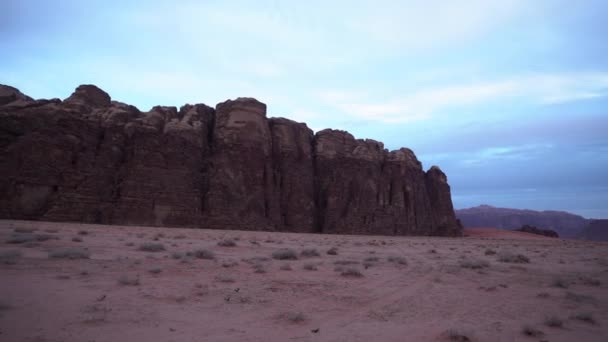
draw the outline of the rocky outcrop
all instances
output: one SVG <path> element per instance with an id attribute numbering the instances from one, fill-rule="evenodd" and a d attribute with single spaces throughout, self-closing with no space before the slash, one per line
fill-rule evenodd
<path id="1" fill-rule="evenodd" d="M 520 228 L 515 230 L 517 231 L 524 232 L 532 234 L 540 235 L 548 237 L 557 238 L 559 238 L 559 234 L 554 231 L 549 229 L 542 229 L 534 226 L 526 225 L 525 225 Z"/>
<path id="2" fill-rule="evenodd" d="M 560 211 L 540 211 L 505 208 L 499 208 L 487 205 L 481 205 L 476 207 L 456 210 L 456 214 L 466 228 L 487 227 L 491 227 L 507 229 L 516 229 L 525 225 L 545 227 L 554 231 L 562 238 L 575 238 L 588 223 L 588 220 L 578 215 Z"/>
<path id="3" fill-rule="evenodd" d="M 345 131 L 324 130 L 315 134 L 304 124 L 281 118 L 266 118 L 266 105 L 251 98 L 240 98 L 219 103 L 215 109 L 202 104 L 186 105 L 181 108 L 156 106 L 147 112 L 140 112 L 136 107 L 113 101 L 107 93 L 92 85 L 82 85 L 65 100 L 33 100 L 12 87 L 0 86 L 0 173 L 0 218 L 90 222 L 95 223 L 194 227 L 304 232 L 405 235 L 461 235 L 461 227 L 455 217 L 446 176 L 435 166 L 426 173 L 410 149 L 387 151 L 379 141 L 356 139 Z"/>

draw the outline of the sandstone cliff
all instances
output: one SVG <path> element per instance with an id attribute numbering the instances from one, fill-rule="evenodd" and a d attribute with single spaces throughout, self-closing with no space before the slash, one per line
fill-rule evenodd
<path id="1" fill-rule="evenodd" d="M 456 236 L 461 234 L 461 227 L 454 214 L 446 175 L 434 166 L 426 173 L 412 151 L 404 148 L 390 152 L 378 141 L 356 139 L 345 131 L 324 130 L 315 134 L 304 124 L 281 118 L 267 118 L 265 105 L 252 98 L 240 98 L 218 104 L 215 109 L 201 104 L 184 106 L 180 108 L 158 106 L 145 113 L 132 106 L 113 101 L 107 93 L 92 85 L 81 85 L 68 99 L 34 100 L 11 87 L 0 86 L 0 218 L 88 222 L 92 223 L 145 225 L 335 233 Z"/>

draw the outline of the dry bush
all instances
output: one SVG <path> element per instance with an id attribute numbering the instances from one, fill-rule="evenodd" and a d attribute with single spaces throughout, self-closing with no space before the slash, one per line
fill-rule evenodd
<path id="1" fill-rule="evenodd" d="M 312 263 L 307 263 L 303 265 L 303 269 L 305 270 L 312 271 L 316 271 L 317 269 L 317 268 L 316 264 Z"/>
<path id="2" fill-rule="evenodd" d="M 550 316 L 545 319 L 544 324 L 549 327 L 558 328 L 559 328 L 563 327 L 563 322 L 559 317 L 555 316 Z"/>
<path id="3" fill-rule="evenodd" d="M 138 250 L 142 251 L 151 252 L 156 252 L 165 251 L 165 246 L 161 243 L 153 243 L 147 242 L 149 243 L 144 243 L 139 246 Z"/>
<path id="4" fill-rule="evenodd" d="M 363 275 L 360 271 L 359 269 L 353 267 L 343 268 L 340 267 L 335 270 L 339 271 L 341 276 L 348 277 L 363 277 Z"/>
<path id="5" fill-rule="evenodd" d="M 284 264 L 280 266 L 280 270 L 287 271 L 291 271 L 292 269 L 291 265 L 287 263 Z"/>
<path id="6" fill-rule="evenodd" d="M 215 259 L 215 255 L 213 252 L 206 249 L 199 249 L 192 252 L 192 256 L 193 256 L 200 259 L 214 260 Z"/>
<path id="7" fill-rule="evenodd" d="M 140 285 L 140 282 L 139 277 L 134 277 L 127 275 L 121 275 L 118 280 L 118 284 L 128 286 L 136 286 Z"/>
<path id="8" fill-rule="evenodd" d="M 529 325 L 524 325 L 524 327 L 522 329 L 522 334 L 529 337 L 534 337 L 536 338 L 541 337 L 545 334 L 543 332 Z"/>
<path id="9" fill-rule="evenodd" d="M 317 249 L 312 248 L 308 248 L 301 251 L 301 256 L 306 257 L 315 257 L 320 256 L 320 254 Z"/>
<path id="10" fill-rule="evenodd" d="M 223 239 L 218 242 L 217 245 L 223 247 L 234 247 L 236 246 L 236 242 L 232 239 Z"/>
<path id="11" fill-rule="evenodd" d="M 528 263 L 530 262 L 529 258 L 524 255 L 520 254 L 517 254 L 509 252 L 501 252 L 498 257 L 498 261 L 506 263 Z"/>
<path id="12" fill-rule="evenodd" d="M 461 268 L 476 269 L 480 269 L 484 268 L 489 267 L 489 263 L 487 261 L 479 259 L 463 259 L 465 260 L 460 260 L 459 264 Z"/>
<path id="13" fill-rule="evenodd" d="M 148 272 L 154 274 L 158 274 L 162 272 L 162 269 L 159 267 L 156 267 L 149 269 Z"/>
<path id="14" fill-rule="evenodd" d="M 50 258 L 67 259 L 75 260 L 76 259 L 89 259 L 90 255 L 89 251 L 85 249 L 77 247 L 71 248 L 59 248 L 49 251 L 48 255 Z"/>
<path id="15" fill-rule="evenodd" d="M 77 236 L 75 238 L 74 236 L 71 240 L 74 242 L 83 242 L 83 239 Z"/>
<path id="16" fill-rule="evenodd" d="M 462 331 L 458 329 L 451 329 L 445 332 L 445 334 L 448 339 L 448 340 L 456 342 L 469 342 L 473 340 L 467 335 L 470 335 L 466 332 Z"/>
<path id="17" fill-rule="evenodd" d="M 595 324 L 597 323 L 595 319 L 591 313 L 583 312 L 585 313 L 579 313 L 572 316 L 571 315 L 571 319 L 573 319 L 587 323 L 591 324 Z"/>
<path id="18" fill-rule="evenodd" d="M 297 255 L 295 251 L 291 249 L 281 249 L 277 250 L 272 253 L 272 258 L 279 260 L 296 260 L 298 259 Z"/>
<path id="19" fill-rule="evenodd" d="M 338 254 L 338 250 L 337 247 L 333 247 L 329 249 L 326 253 L 329 255 L 336 255 Z"/>
<path id="20" fill-rule="evenodd" d="M 284 314 L 285 319 L 290 322 L 293 323 L 297 323 L 302 322 L 306 320 L 306 316 L 301 312 L 288 312 Z"/>
<path id="21" fill-rule="evenodd" d="M 4 264 L 11 265 L 16 264 L 18 260 L 18 259 L 22 257 L 22 255 L 21 251 L 17 250 L 9 250 L 1 252 L 0 253 L 0 262 Z"/>
<path id="22" fill-rule="evenodd" d="M 387 259 L 388 262 L 395 263 L 403 265 L 407 265 L 407 261 L 404 257 L 400 256 L 391 256 L 387 257 Z"/>

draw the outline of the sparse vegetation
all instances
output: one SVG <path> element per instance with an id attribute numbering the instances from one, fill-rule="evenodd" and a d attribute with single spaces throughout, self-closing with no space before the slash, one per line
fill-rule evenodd
<path id="1" fill-rule="evenodd" d="M 476 269 L 480 269 L 484 268 L 489 267 L 489 263 L 487 261 L 479 259 L 464 259 L 459 262 L 461 268 Z"/>
<path id="2" fill-rule="evenodd" d="M 312 263 L 307 263 L 303 265 L 303 269 L 305 270 L 312 271 L 316 271 L 317 269 L 317 268 L 316 264 Z"/>
<path id="3" fill-rule="evenodd" d="M 455 329 L 451 329 L 446 332 L 446 335 L 448 339 L 448 340 L 456 342 L 468 342 L 472 341 L 470 337 L 469 338 L 467 333 L 460 330 Z"/>
<path id="4" fill-rule="evenodd" d="M 597 323 L 595 319 L 591 313 L 583 312 L 585 313 L 579 313 L 572 316 L 570 317 L 573 319 L 587 323 L 591 324 L 595 324 Z"/>
<path id="5" fill-rule="evenodd" d="M 352 265 L 359 264 L 359 262 L 358 261 L 350 260 L 338 260 L 333 263 L 336 265 Z"/>
<path id="6" fill-rule="evenodd" d="M 150 252 L 158 252 L 165 251 L 165 246 L 161 243 L 153 243 L 147 242 L 149 243 L 144 243 L 140 245 L 138 249 L 141 251 Z"/>
<path id="7" fill-rule="evenodd" d="M 48 254 L 49 258 L 68 259 L 74 260 L 77 259 L 86 259 L 90 258 L 90 254 L 88 250 L 82 248 L 76 247 L 71 248 L 59 248 L 51 250 Z"/>
<path id="8" fill-rule="evenodd" d="M 498 261 L 505 263 L 528 263 L 530 262 L 529 258 L 524 255 L 520 254 L 516 254 L 509 252 L 501 252 L 498 257 Z"/>
<path id="9" fill-rule="evenodd" d="M 287 263 L 280 265 L 280 270 L 287 271 L 291 271 L 292 269 L 291 265 Z"/>
<path id="10" fill-rule="evenodd" d="M 544 324 L 549 327 L 558 328 L 559 328 L 563 327 L 563 322 L 559 317 L 555 316 L 550 316 L 545 319 Z"/>
<path id="11" fill-rule="evenodd" d="M 260 263 L 258 263 L 253 265 L 254 271 L 256 273 L 266 273 L 266 269 L 264 265 Z"/>
<path id="12" fill-rule="evenodd" d="M 159 267 L 156 267 L 149 269 L 148 272 L 154 274 L 158 274 L 162 272 L 162 269 Z"/>
<path id="13" fill-rule="evenodd" d="M 497 253 L 496 251 L 488 248 L 488 249 L 485 250 L 484 254 L 487 255 L 496 255 Z"/>
<path id="14" fill-rule="evenodd" d="M 226 260 L 222 262 L 222 267 L 227 268 L 233 267 L 238 265 L 238 262 L 234 260 Z"/>
<path id="15" fill-rule="evenodd" d="M 563 288 L 565 289 L 569 287 L 569 281 L 568 283 L 565 279 L 561 278 L 558 277 L 553 280 L 552 285 L 554 287 Z"/>
<path id="16" fill-rule="evenodd" d="M 15 233 L 17 234 L 12 234 L 6 241 L 6 243 L 13 244 L 19 244 L 36 241 L 34 234 L 28 233 Z"/>
<path id="17" fill-rule="evenodd" d="M 338 249 L 337 247 L 333 247 L 326 251 L 328 252 L 325 252 L 329 255 L 337 255 L 338 253 Z"/>
<path id="18" fill-rule="evenodd" d="M 341 276 L 348 277 L 363 277 L 363 275 L 360 271 L 359 269 L 353 267 L 343 268 L 340 267 L 335 270 L 339 271 Z"/>
<path id="19" fill-rule="evenodd" d="M 298 259 L 297 255 L 295 251 L 291 249 L 281 249 L 277 250 L 272 253 L 272 258 L 279 260 L 296 260 Z"/>
<path id="20" fill-rule="evenodd" d="M 542 331 L 535 328 L 530 325 L 524 325 L 524 326 L 522 329 L 522 334 L 529 337 L 534 337 L 536 338 L 541 337 L 545 334 Z"/>
<path id="21" fill-rule="evenodd" d="M 407 259 L 401 256 L 390 256 L 386 258 L 388 262 L 404 265 L 407 265 Z"/>
<path id="22" fill-rule="evenodd" d="M 218 242 L 217 245 L 223 247 L 234 247 L 236 246 L 236 242 L 232 239 L 223 239 Z"/>
<path id="23" fill-rule="evenodd" d="M 317 249 L 312 248 L 308 248 L 301 251 L 301 256 L 306 257 L 315 257 L 320 256 L 320 255 Z"/>
<path id="24" fill-rule="evenodd" d="M 89 232 L 85 230 L 82 230 L 78 231 L 78 234 L 81 235 L 88 235 L 89 233 Z"/>
<path id="25" fill-rule="evenodd" d="M 128 286 L 136 286 L 140 285 L 140 281 L 138 276 L 135 277 L 127 275 L 121 275 L 118 280 L 118 284 Z"/>
<path id="26" fill-rule="evenodd" d="M 379 260 L 379 258 L 375 256 L 372 256 L 364 258 L 364 262 L 370 263 L 374 262 L 378 262 Z"/>
<path id="27" fill-rule="evenodd" d="M 216 280 L 223 283 L 234 283 L 235 281 L 235 279 L 229 276 L 224 274 L 221 274 L 215 277 Z"/>
<path id="28" fill-rule="evenodd" d="M 71 240 L 74 242 L 82 242 L 83 240 L 83 239 L 77 236 L 75 238 L 74 236 Z"/>
<path id="29" fill-rule="evenodd" d="M 550 294 L 546 292 L 540 292 L 542 293 L 538 293 L 537 296 L 539 298 L 549 298 L 550 296 Z"/>
<path id="30" fill-rule="evenodd" d="M 284 316 L 286 319 L 288 321 L 292 323 L 297 323 L 302 322 L 306 320 L 306 316 L 301 312 L 289 312 L 284 315 Z"/>
<path id="31" fill-rule="evenodd" d="M 15 234 L 16 233 L 32 233 L 36 231 L 38 229 L 32 228 L 18 227 L 14 229 Z"/>
<path id="32" fill-rule="evenodd" d="M 213 260 L 215 259 L 215 255 L 212 251 L 205 249 L 199 249 L 192 252 L 192 254 L 193 256 L 199 259 Z"/>
<path id="33" fill-rule="evenodd" d="M 601 281 L 597 279 L 588 277 L 580 277 L 581 282 L 585 285 L 589 286 L 593 286 L 596 287 L 601 286 Z"/>
<path id="34" fill-rule="evenodd" d="M 22 255 L 21 251 L 17 250 L 9 250 L 1 252 L 0 253 L 0 262 L 4 264 L 11 265 L 16 264 L 18 260 Z"/>
<path id="35" fill-rule="evenodd" d="M 565 298 L 572 301 L 579 303 L 585 303 L 583 302 L 591 303 L 595 302 L 595 301 L 594 297 L 587 295 L 574 293 L 569 291 L 565 293 Z"/>

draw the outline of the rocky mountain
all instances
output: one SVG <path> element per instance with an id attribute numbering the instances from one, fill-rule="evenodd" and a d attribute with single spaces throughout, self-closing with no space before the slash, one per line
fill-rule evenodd
<path id="1" fill-rule="evenodd" d="M 578 238 L 586 240 L 601 241 L 608 241 L 608 219 L 599 219 L 595 220 L 591 220 L 589 224 L 582 230 L 578 237 Z"/>
<path id="2" fill-rule="evenodd" d="M 554 230 L 560 237 L 567 238 L 575 238 L 588 223 L 588 220 L 580 216 L 566 212 L 558 211 L 539 211 L 505 208 L 499 208 L 487 205 L 482 205 L 472 208 L 456 210 L 456 215 L 463 225 L 468 228 L 481 227 L 493 227 L 507 229 L 516 229 L 525 225 L 535 226 L 544 229 Z"/>
<path id="3" fill-rule="evenodd" d="M 93 85 L 81 85 L 68 99 L 34 100 L 11 87 L 0 87 L 0 218 L 83 222 L 111 224 L 201 227 L 207 228 L 335 233 L 457 236 L 463 229 L 455 217 L 446 176 L 438 167 L 432 167 L 426 173 L 412 151 L 405 148 L 389 152 L 379 141 L 356 139 L 347 132 L 328 129 L 314 134 L 306 125 L 283 118 L 266 118 L 266 105 L 250 97 L 222 102 L 213 108 L 203 104 L 185 105 L 180 108 L 158 106 L 145 113 L 135 107 L 111 100 L 109 95 Z"/>

